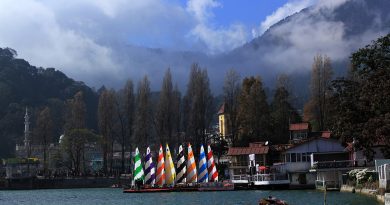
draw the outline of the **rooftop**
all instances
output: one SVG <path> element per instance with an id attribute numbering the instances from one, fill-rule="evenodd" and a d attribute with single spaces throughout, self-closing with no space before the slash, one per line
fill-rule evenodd
<path id="1" fill-rule="evenodd" d="M 298 123 L 290 124 L 289 129 L 291 131 L 307 130 L 309 130 L 309 123 L 305 122 L 306 123 Z"/>
<path id="2" fill-rule="evenodd" d="M 230 147 L 227 155 L 231 156 L 240 155 L 259 154 L 267 154 L 269 150 L 269 147 L 261 143 L 250 143 L 249 147 Z"/>

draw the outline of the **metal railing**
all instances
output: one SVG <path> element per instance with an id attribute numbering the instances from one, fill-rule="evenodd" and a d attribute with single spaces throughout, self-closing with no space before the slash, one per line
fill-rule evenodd
<path id="1" fill-rule="evenodd" d="M 232 180 L 240 180 L 257 181 L 275 181 L 284 180 L 288 180 L 288 178 L 287 174 L 256 174 L 251 176 L 249 175 L 233 175 L 231 179 Z"/>
<path id="2" fill-rule="evenodd" d="M 231 181 L 232 180 L 248 180 L 249 179 L 248 175 L 232 175 Z"/>
<path id="3" fill-rule="evenodd" d="M 284 180 L 288 180 L 288 178 L 287 174 L 255 174 L 250 177 L 251 181 L 275 181 Z"/>
<path id="4" fill-rule="evenodd" d="M 321 169 L 338 168 L 342 168 L 359 167 L 363 167 L 371 165 L 371 164 L 366 161 L 368 160 L 342 160 L 338 161 L 328 161 L 314 162 L 312 165 L 312 169 Z"/>

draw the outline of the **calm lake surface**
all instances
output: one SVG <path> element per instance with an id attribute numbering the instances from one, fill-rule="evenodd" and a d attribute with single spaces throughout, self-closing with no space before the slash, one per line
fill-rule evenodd
<path id="1" fill-rule="evenodd" d="M 40 190 L 6 191 L 0 191 L 0 204 L 5 204 L 9 205 L 18 204 L 38 204 L 42 205 L 55 204 L 79 204 L 83 205 L 102 204 L 113 204 L 117 205 L 126 204 L 155 205 L 176 205 L 214 204 L 223 205 L 252 205 L 256 204 L 260 198 L 270 195 L 286 200 L 291 205 L 323 205 L 323 192 L 313 190 L 295 191 L 264 191 L 260 190 L 252 191 L 211 192 L 164 193 L 148 193 L 134 194 L 122 193 L 122 189 L 104 188 L 97 188 L 93 189 L 56 189 Z M 334 192 L 327 192 L 327 204 L 332 205 L 380 205 L 375 199 L 357 194 Z"/>

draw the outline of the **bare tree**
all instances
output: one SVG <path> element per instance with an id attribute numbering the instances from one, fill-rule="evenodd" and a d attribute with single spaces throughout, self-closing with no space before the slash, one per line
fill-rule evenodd
<path id="1" fill-rule="evenodd" d="M 46 107 L 38 113 L 38 115 L 36 123 L 36 128 L 34 131 L 34 135 L 36 135 L 40 144 L 43 146 L 44 173 L 46 177 L 48 166 L 47 158 L 48 152 L 48 146 L 51 141 L 52 134 L 53 128 L 53 123 L 51 115 L 50 108 Z"/>
<path id="2" fill-rule="evenodd" d="M 103 169 L 105 173 L 108 173 L 107 165 L 108 165 L 109 156 L 109 152 L 112 151 L 113 137 L 115 110 L 115 96 L 114 91 L 110 90 L 104 90 L 101 94 L 99 98 L 98 113 L 98 119 L 99 129 L 102 136 L 103 158 Z M 112 160 L 110 160 L 110 169 L 112 166 Z M 112 158 L 112 153 L 111 156 Z"/>
<path id="3" fill-rule="evenodd" d="M 81 159 L 83 152 L 79 151 L 78 146 L 75 146 L 73 142 L 83 142 L 83 135 L 77 135 L 81 133 L 74 130 L 85 130 L 86 118 L 86 106 L 83 98 L 83 94 L 80 90 L 73 98 L 67 101 L 66 105 L 67 107 L 65 124 L 64 129 L 65 131 L 64 148 L 68 155 L 71 161 L 71 168 L 74 168 L 75 174 L 80 173 L 80 167 Z M 84 146 L 84 144 L 81 145 Z"/>
<path id="4" fill-rule="evenodd" d="M 330 88 L 333 73 L 330 58 L 326 56 L 318 55 L 314 57 L 314 61 L 312 67 L 312 74 L 310 87 L 311 89 L 311 98 L 305 107 L 306 113 L 311 113 L 310 115 L 315 118 L 309 118 L 305 115 L 305 119 L 311 120 L 315 120 L 318 124 L 318 129 L 321 130 L 327 129 L 327 125 L 328 103 L 328 99 L 330 95 L 329 86 Z M 310 104 L 311 109 L 308 108 Z"/>

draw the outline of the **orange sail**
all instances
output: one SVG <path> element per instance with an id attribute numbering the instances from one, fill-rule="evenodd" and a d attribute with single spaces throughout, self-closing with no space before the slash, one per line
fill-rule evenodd
<path id="1" fill-rule="evenodd" d="M 190 142 L 188 145 L 188 153 L 187 170 L 187 183 L 196 183 L 197 181 L 197 174 L 196 165 L 193 152 L 192 149 Z"/>

